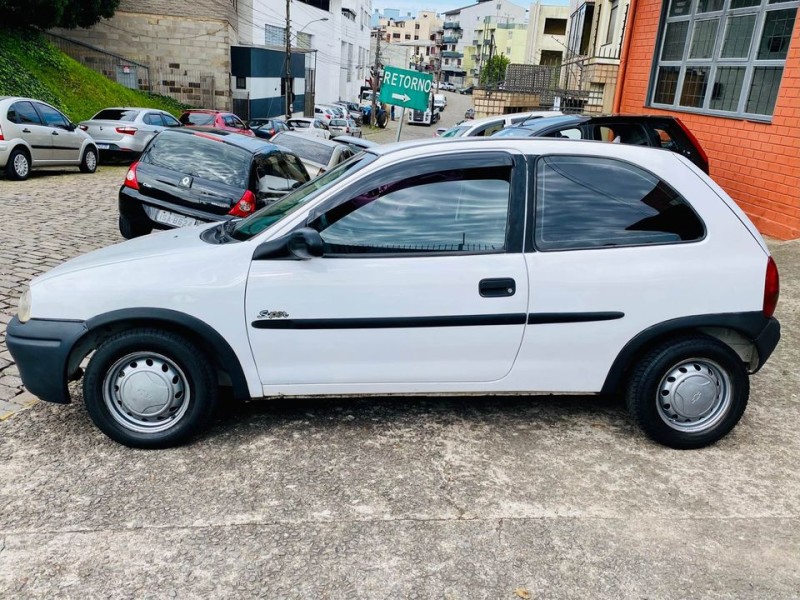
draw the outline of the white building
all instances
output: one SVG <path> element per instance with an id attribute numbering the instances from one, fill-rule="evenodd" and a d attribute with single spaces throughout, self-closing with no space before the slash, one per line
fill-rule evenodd
<path id="1" fill-rule="evenodd" d="M 292 114 L 308 113 L 315 103 L 326 103 L 341 99 L 355 100 L 369 68 L 371 0 L 292 0 L 290 6 L 290 38 L 292 50 L 290 73 L 294 95 Z M 286 70 L 286 3 L 282 0 L 238 0 L 240 46 L 232 48 L 232 87 L 235 101 L 247 99 L 250 117 L 265 117 L 286 114 L 285 84 Z"/>

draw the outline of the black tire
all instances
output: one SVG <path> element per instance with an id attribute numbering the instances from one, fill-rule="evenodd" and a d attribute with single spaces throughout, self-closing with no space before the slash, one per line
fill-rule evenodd
<path id="1" fill-rule="evenodd" d="M 103 342 L 93 355 L 86 370 L 83 387 L 85 404 L 94 423 L 110 438 L 126 446 L 147 449 L 165 448 L 180 445 L 203 430 L 214 413 L 219 394 L 215 369 L 201 350 L 180 335 L 155 329 L 143 328 L 120 333 Z M 159 408 L 162 414 L 154 413 Z"/>
<path id="2" fill-rule="evenodd" d="M 678 449 L 700 448 L 714 443 L 729 433 L 741 418 L 746 408 L 749 396 L 749 376 L 741 359 L 729 346 L 710 336 L 694 335 L 672 339 L 649 350 L 636 364 L 629 379 L 626 396 L 626 405 L 634 421 L 652 439 L 667 446 Z"/>
<path id="3" fill-rule="evenodd" d="M 23 148 L 17 147 L 10 153 L 6 167 L 6 174 L 9 179 L 16 180 L 24 180 L 29 177 L 31 169 L 31 158 L 27 151 Z"/>
<path id="4" fill-rule="evenodd" d="M 94 173 L 96 172 L 99 159 L 97 150 L 93 146 L 88 146 L 84 152 L 79 168 L 82 173 Z"/>
<path id="5" fill-rule="evenodd" d="M 385 112 L 383 113 L 379 113 L 377 117 L 377 123 L 378 127 L 382 128 L 386 128 L 388 123 L 388 116 Z"/>
<path id="6" fill-rule="evenodd" d="M 152 226 L 147 223 L 133 221 L 124 215 L 120 215 L 118 219 L 118 225 L 121 235 L 126 239 L 131 239 L 149 234 L 152 230 Z"/>

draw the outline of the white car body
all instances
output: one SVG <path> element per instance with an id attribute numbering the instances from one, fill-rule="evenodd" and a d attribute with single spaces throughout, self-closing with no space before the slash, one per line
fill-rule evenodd
<path id="1" fill-rule="evenodd" d="M 467 121 L 453 127 L 441 136 L 445 138 L 462 137 L 487 137 L 500 130 L 509 126 L 518 124 L 531 119 L 558 116 L 564 114 L 559 111 L 530 111 L 532 112 L 514 113 L 506 115 L 498 115 Z"/>
<path id="2" fill-rule="evenodd" d="M 447 101 L 444 94 L 434 94 L 433 99 L 434 109 L 435 109 L 443 112 L 447 105 Z"/>
<path id="3" fill-rule="evenodd" d="M 618 361 L 632 341 L 652 328 L 699 315 L 761 314 L 769 253 L 759 234 L 732 200 L 691 162 L 673 152 L 624 145 L 556 140 L 467 139 L 383 146 L 366 150 L 355 159 L 366 164 L 351 176 L 334 180 L 309 202 L 246 241 L 213 244 L 200 239 L 204 226 L 159 233 L 99 250 L 69 261 L 31 282 L 29 324 L 40 320 L 82 322 L 89 329 L 123 319 L 173 316 L 214 332 L 221 356 L 232 350 L 248 397 L 411 394 L 595 393 L 607 390 Z M 444 166 L 486 168 L 486 160 L 513 166 L 509 223 L 518 230 L 521 241 L 530 239 L 533 223 L 525 191 L 531 157 L 601 157 L 646 170 L 686 198 L 705 227 L 703 238 L 688 242 L 548 251 L 521 250 L 505 252 L 333 255 L 305 260 L 253 259 L 257 249 L 273 244 L 325 211 L 365 189 L 419 172 L 437 173 Z M 715 318 L 698 322 L 705 333 L 727 342 L 752 369 L 761 366 L 754 345 Z M 26 325 L 14 322 L 9 330 L 10 346 L 14 352 Z M 502 278 L 498 295 L 484 295 L 483 282 Z M 516 290 L 502 288 L 512 279 Z"/>
<path id="4" fill-rule="evenodd" d="M 315 137 L 322 139 L 330 139 L 331 135 L 324 121 L 318 118 L 295 117 L 287 120 L 287 125 L 292 132 Z"/>

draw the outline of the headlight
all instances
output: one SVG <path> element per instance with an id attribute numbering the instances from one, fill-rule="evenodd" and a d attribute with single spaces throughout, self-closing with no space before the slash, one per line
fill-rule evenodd
<path id="1" fill-rule="evenodd" d="M 25 323 L 30 319 L 31 313 L 31 292 L 29 287 L 22 295 L 19 300 L 18 307 L 18 311 L 17 315 L 20 322 Z"/>

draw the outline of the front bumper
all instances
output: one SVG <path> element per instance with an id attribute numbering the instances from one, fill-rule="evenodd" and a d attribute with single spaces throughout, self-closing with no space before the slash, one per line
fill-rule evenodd
<path id="1" fill-rule="evenodd" d="M 68 360 L 71 352 L 76 343 L 88 330 L 83 321 L 33 319 L 21 324 L 16 315 L 7 326 L 6 335 L 6 344 L 17 365 L 22 380 L 27 390 L 44 401 L 65 404 L 71 402 L 67 386 L 68 376 Z"/>

